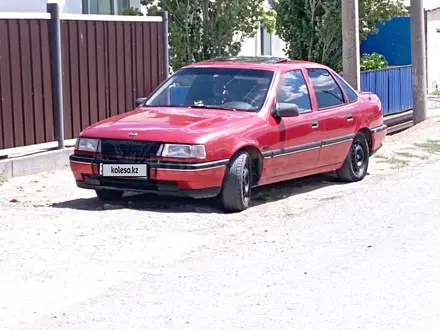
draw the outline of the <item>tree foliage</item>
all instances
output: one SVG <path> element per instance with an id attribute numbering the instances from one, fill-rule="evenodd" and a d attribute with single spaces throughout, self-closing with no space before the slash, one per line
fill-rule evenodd
<path id="1" fill-rule="evenodd" d="M 185 65 L 196 61 L 200 61 L 223 55 L 236 55 L 240 52 L 243 41 L 248 37 L 254 36 L 261 19 L 265 20 L 266 27 L 274 29 L 275 21 L 273 12 L 264 10 L 263 0 L 159 0 L 157 1 L 142 1 L 148 7 L 148 15 L 155 15 L 159 11 L 168 11 L 169 21 L 170 65 L 174 71 Z"/>
<path id="2" fill-rule="evenodd" d="M 277 14 L 276 25 L 276 33 L 287 43 L 286 52 L 290 58 L 308 60 L 323 63 L 337 70 L 341 70 L 342 62 L 342 29 L 341 0 L 273 0 L 271 4 Z M 405 13 L 405 8 L 402 0 L 359 0 L 360 32 L 361 41 L 370 34 L 377 33 L 376 23 L 383 23 L 393 17 Z"/>

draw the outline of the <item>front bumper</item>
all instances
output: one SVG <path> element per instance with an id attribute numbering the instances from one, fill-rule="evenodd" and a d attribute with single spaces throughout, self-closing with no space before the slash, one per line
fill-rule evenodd
<path id="1" fill-rule="evenodd" d="M 100 190 L 104 189 L 126 191 L 145 193 L 150 193 L 158 195 L 181 197 L 188 197 L 198 199 L 216 197 L 220 192 L 222 187 L 214 187 L 198 189 L 180 189 L 176 183 L 173 183 L 153 181 L 143 182 L 139 180 L 117 179 L 99 178 L 92 176 L 85 176 L 84 181 L 76 181 L 77 186 L 80 188 L 87 189 Z"/>
<path id="2" fill-rule="evenodd" d="M 195 198 L 205 198 L 214 197 L 220 193 L 228 160 L 223 160 L 210 162 L 196 163 L 147 162 L 148 168 L 148 178 L 102 177 L 99 172 L 99 159 L 93 157 L 89 157 L 76 155 L 70 155 L 70 166 L 75 178 L 78 187 L 86 189 L 105 189 L 152 193 L 161 195 L 190 197 Z"/>

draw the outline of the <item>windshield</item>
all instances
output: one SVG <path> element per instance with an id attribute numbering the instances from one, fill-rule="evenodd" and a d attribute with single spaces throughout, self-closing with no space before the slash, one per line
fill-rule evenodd
<path id="1" fill-rule="evenodd" d="M 168 79 L 149 99 L 146 103 L 146 106 L 162 106 L 213 108 L 232 110 L 259 111 L 262 107 L 264 103 L 274 75 L 274 71 L 248 69 L 226 68 L 196 68 L 195 67 L 181 69 Z"/>

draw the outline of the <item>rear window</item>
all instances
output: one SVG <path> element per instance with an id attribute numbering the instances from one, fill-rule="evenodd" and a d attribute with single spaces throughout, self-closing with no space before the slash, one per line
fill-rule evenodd
<path id="1" fill-rule="evenodd" d="M 336 106 L 343 105 L 345 102 L 344 97 L 342 91 L 328 70 L 315 68 L 313 69 L 307 69 L 308 74 L 312 83 L 315 93 L 318 105 L 318 109 L 324 109 Z"/>
<path id="2" fill-rule="evenodd" d="M 356 92 L 342 79 L 339 76 L 335 75 L 336 79 L 340 85 L 343 89 L 349 99 L 350 103 L 354 102 L 358 100 L 358 96 Z"/>

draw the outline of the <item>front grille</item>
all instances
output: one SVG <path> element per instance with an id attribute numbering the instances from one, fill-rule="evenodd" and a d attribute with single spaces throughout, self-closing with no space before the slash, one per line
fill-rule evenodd
<path id="1" fill-rule="evenodd" d="M 100 156 L 101 160 L 106 161 L 123 161 L 121 162 L 128 161 L 138 163 L 155 157 L 162 143 L 158 142 L 142 141 L 120 140 L 114 140 L 106 139 L 101 141 L 101 151 Z"/>

